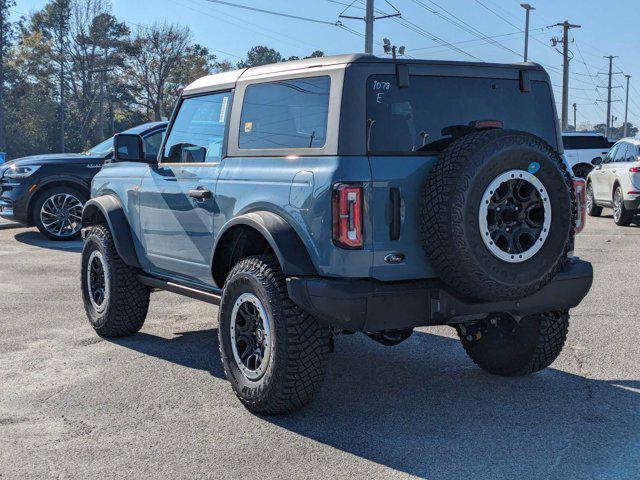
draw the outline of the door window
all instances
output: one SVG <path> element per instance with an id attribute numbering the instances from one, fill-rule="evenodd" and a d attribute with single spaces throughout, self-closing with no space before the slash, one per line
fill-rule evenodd
<path id="1" fill-rule="evenodd" d="M 627 144 L 623 142 L 621 142 L 615 154 L 615 157 L 613 158 L 613 162 L 624 162 L 626 158 Z"/>
<path id="2" fill-rule="evenodd" d="M 636 146 L 631 144 L 628 144 L 626 154 L 625 162 L 635 162 L 636 160 Z"/>
<path id="3" fill-rule="evenodd" d="M 620 144 L 615 144 L 603 159 L 604 163 L 608 163 L 612 162 L 615 157 Z"/>
<path id="4" fill-rule="evenodd" d="M 330 80 L 328 76 L 287 80 L 251 85 L 247 87 L 244 97 L 239 134 L 239 147 L 244 149 L 321 148 L 325 146 L 329 104 Z"/>
<path id="5" fill-rule="evenodd" d="M 162 162 L 167 163 L 204 163 L 217 162 L 221 160 L 226 125 L 228 120 L 231 101 L 231 92 L 225 92 L 187 98 L 182 101 L 179 110 L 171 128 L 163 153 Z"/>

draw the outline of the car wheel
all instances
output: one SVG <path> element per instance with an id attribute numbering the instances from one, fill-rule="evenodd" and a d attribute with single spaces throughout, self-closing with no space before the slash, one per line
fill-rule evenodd
<path id="1" fill-rule="evenodd" d="M 524 317 L 518 321 L 508 314 L 496 314 L 476 324 L 459 324 L 457 328 L 461 342 L 467 354 L 478 366 L 489 373 L 502 376 L 522 376 L 544 369 L 553 363 L 560 353 L 565 343 L 569 324 L 569 311 L 561 311 Z"/>
<path id="2" fill-rule="evenodd" d="M 565 263 L 575 233 L 574 225 L 577 214 L 572 181 L 560 156 L 543 140 L 528 133 L 498 129 L 471 133 L 460 138 L 444 150 L 428 177 L 423 189 L 421 211 L 421 228 L 423 248 L 441 279 L 461 295 L 469 298 L 488 300 L 506 300 L 517 299 L 533 294 L 550 282 Z"/>
<path id="3" fill-rule="evenodd" d="M 589 216 L 595 217 L 599 217 L 602 212 L 602 207 L 598 206 L 595 202 L 593 191 L 593 187 L 591 183 L 588 183 L 586 193 L 586 211 Z"/>
<path id="4" fill-rule="evenodd" d="M 110 231 L 106 225 L 97 225 L 90 228 L 85 238 L 81 263 L 81 286 L 85 310 L 90 323 L 98 335 L 106 337 L 116 337 L 128 335 L 138 332 L 144 323 L 147 314 L 150 296 L 150 290 L 138 280 L 139 271 L 125 264 L 117 253 Z"/>
<path id="5" fill-rule="evenodd" d="M 52 240 L 73 240 L 78 238 L 81 230 L 82 210 L 88 198 L 87 194 L 75 188 L 64 186 L 48 188 L 38 196 L 33 207 L 33 222 L 41 233 Z"/>
<path id="6" fill-rule="evenodd" d="M 621 226 L 629 226 L 633 218 L 633 212 L 626 209 L 624 205 L 623 195 L 621 187 L 617 186 L 614 193 L 613 204 L 613 218 L 616 225 Z"/>
<path id="7" fill-rule="evenodd" d="M 576 177 L 581 178 L 586 180 L 589 173 L 593 170 L 593 166 L 582 164 L 581 164 L 572 168 L 573 172 Z"/>
<path id="8" fill-rule="evenodd" d="M 330 332 L 328 327 L 321 324 L 294 304 L 288 296 L 285 279 L 275 255 L 262 255 L 243 259 L 232 269 L 225 284 L 219 312 L 219 340 L 221 357 L 225 372 L 238 398 L 250 410 L 265 414 L 275 414 L 294 411 L 308 403 L 319 389 L 323 379 L 327 355 L 330 350 Z"/>

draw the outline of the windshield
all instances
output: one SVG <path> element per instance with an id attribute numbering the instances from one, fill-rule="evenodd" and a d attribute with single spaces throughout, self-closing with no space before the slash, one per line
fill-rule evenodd
<path id="1" fill-rule="evenodd" d="M 112 137 L 100 143 L 84 153 L 87 155 L 96 156 L 106 156 L 113 151 L 113 137 Z"/>
<path id="2" fill-rule="evenodd" d="M 448 145 L 456 131 L 463 131 L 471 122 L 485 120 L 501 121 L 504 128 L 530 132 L 544 139 L 557 149 L 556 123 L 553 106 L 553 100 L 548 84 L 540 81 L 531 81 L 531 92 L 521 92 L 518 80 L 483 78 L 420 76 L 411 76 L 409 87 L 399 89 L 395 75 L 374 75 L 369 78 L 367 88 L 367 116 L 369 124 L 369 151 L 387 154 L 427 151 L 440 151 Z"/>

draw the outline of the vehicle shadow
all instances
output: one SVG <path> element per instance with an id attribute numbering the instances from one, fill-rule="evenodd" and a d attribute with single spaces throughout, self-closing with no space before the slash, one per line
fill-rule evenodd
<path id="1" fill-rule="evenodd" d="M 396 347 L 383 347 L 360 335 L 338 337 L 323 389 L 311 405 L 291 415 L 257 417 L 313 440 L 407 474 L 433 479 L 466 478 L 481 479 L 554 478 L 640 478 L 640 380 L 614 381 L 593 380 L 551 368 L 525 378 L 502 378 L 489 375 L 476 368 L 466 356 L 457 340 L 417 331 L 409 340 Z M 188 367 L 205 370 L 218 377 L 224 376 L 218 356 L 217 330 L 213 329 L 199 332 L 185 332 L 170 340 L 143 333 L 114 343 Z M 568 347 L 562 355 L 576 355 Z"/>
<path id="2" fill-rule="evenodd" d="M 36 230 L 31 231 L 24 231 L 17 233 L 14 237 L 16 241 L 28 245 L 54 250 L 74 252 L 79 253 L 82 249 L 82 240 L 60 241 L 50 240 Z"/>

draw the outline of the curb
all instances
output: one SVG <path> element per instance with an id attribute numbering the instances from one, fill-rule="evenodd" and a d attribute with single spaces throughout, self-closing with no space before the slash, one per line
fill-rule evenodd
<path id="1" fill-rule="evenodd" d="M 17 223 L 0 223 L 0 230 L 11 229 L 15 228 L 19 228 L 24 227 L 24 225 Z"/>

